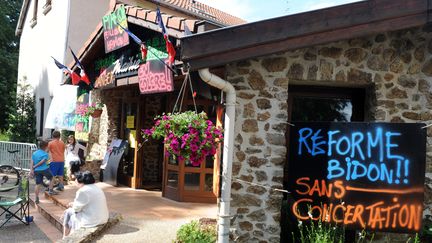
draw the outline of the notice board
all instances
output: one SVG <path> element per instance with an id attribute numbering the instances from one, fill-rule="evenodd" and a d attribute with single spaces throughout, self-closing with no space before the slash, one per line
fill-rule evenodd
<path id="1" fill-rule="evenodd" d="M 342 225 L 350 229 L 398 232 L 418 232 L 421 228 L 422 214 L 423 210 L 426 145 L 426 130 L 421 128 L 425 124 L 389 123 L 334 123 L 330 122 L 306 123 L 301 122 L 290 128 L 289 136 L 288 189 L 291 193 L 293 201 L 289 211 L 291 215 L 299 220 L 319 220 Z"/>

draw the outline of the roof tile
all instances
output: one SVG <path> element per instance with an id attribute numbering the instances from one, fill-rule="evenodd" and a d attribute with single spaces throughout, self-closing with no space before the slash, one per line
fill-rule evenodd
<path id="1" fill-rule="evenodd" d="M 196 31 L 195 29 L 195 25 L 197 21 L 193 20 L 186 19 L 184 22 L 185 26 L 186 24 L 187 26 L 188 27 L 190 31 L 194 32 Z M 184 30 L 184 27 L 183 28 Z"/>
<path id="2" fill-rule="evenodd" d="M 171 16 L 170 15 L 162 14 L 161 13 L 163 22 L 164 23 L 166 24 L 168 21 L 168 20 Z"/>
<path id="3" fill-rule="evenodd" d="M 147 21 L 156 22 L 156 11 L 151 11 L 147 13 L 146 18 Z"/>
<path id="4" fill-rule="evenodd" d="M 212 7 L 197 1 L 183 0 L 162 0 L 164 3 L 179 7 L 203 17 L 203 18 L 208 19 L 222 23 L 226 25 L 234 25 L 243 24 L 247 22 L 240 18 L 234 16 Z"/>
<path id="5" fill-rule="evenodd" d="M 136 16 L 137 12 L 137 7 L 132 7 L 128 9 L 128 15 L 131 16 Z"/>
<path id="6" fill-rule="evenodd" d="M 146 16 L 147 12 L 151 12 L 149 10 L 141 9 L 140 8 L 137 12 L 136 17 L 140 18 L 141 19 L 146 19 Z"/>
<path id="7" fill-rule="evenodd" d="M 167 23 L 167 27 L 181 30 L 181 22 L 182 22 L 184 18 L 178 17 L 172 16 L 174 17 L 169 18 L 169 21 Z"/>

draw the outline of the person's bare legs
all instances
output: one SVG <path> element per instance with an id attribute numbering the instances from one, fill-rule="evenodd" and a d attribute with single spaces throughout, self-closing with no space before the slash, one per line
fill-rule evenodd
<path id="1" fill-rule="evenodd" d="M 40 185 L 37 184 L 35 187 L 35 203 L 38 204 L 39 202 L 39 197 Z"/>
<path id="2" fill-rule="evenodd" d="M 62 215 L 63 221 L 63 239 L 70 234 L 71 230 L 70 226 L 70 222 L 73 212 L 74 211 L 70 208 L 69 208 L 65 210 L 63 216 Z"/>
<path id="3" fill-rule="evenodd" d="M 67 226 L 64 226 L 63 229 L 63 239 L 70 234 L 71 229 Z"/>
<path id="4" fill-rule="evenodd" d="M 48 189 L 49 187 L 49 191 L 53 191 L 54 179 L 54 177 L 52 177 L 49 184 Z"/>

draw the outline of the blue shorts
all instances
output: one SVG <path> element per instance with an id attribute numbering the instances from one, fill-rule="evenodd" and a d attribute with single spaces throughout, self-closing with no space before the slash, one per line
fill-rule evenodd
<path id="1" fill-rule="evenodd" d="M 51 180 L 52 178 L 53 177 L 51 172 L 50 169 L 45 169 L 47 170 L 38 171 L 34 171 L 35 180 L 37 185 L 38 185 L 42 184 L 44 175 L 48 180 Z"/>
<path id="2" fill-rule="evenodd" d="M 64 162 L 51 162 L 49 166 L 53 176 L 63 176 L 64 174 Z"/>

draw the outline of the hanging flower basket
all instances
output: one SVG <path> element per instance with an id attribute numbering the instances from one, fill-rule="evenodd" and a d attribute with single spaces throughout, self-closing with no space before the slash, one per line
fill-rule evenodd
<path id="1" fill-rule="evenodd" d="M 98 102 L 99 103 L 86 104 L 82 104 L 78 105 L 75 111 L 75 113 L 83 117 L 87 117 L 91 116 L 95 118 L 100 117 L 102 113 L 103 104 Z"/>
<path id="2" fill-rule="evenodd" d="M 186 164 L 191 164 L 198 167 L 207 156 L 213 156 L 216 152 L 217 148 L 223 137 L 221 128 L 218 128 L 209 120 L 204 112 L 198 114 L 191 111 L 186 111 L 186 112 L 163 115 L 155 118 L 156 121 L 154 125 L 151 129 L 143 129 L 142 134 L 144 141 L 150 138 L 159 139 L 164 138 L 164 143 L 166 150 L 167 156 L 171 155 L 180 161 L 184 160 Z"/>
<path id="3" fill-rule="evenodd" d="M 93 118 L 99 118 L 101 115 L 103 111 L 102 109 L 97 109 L 96 111 L 95 109 L 91 115 Z"/>

